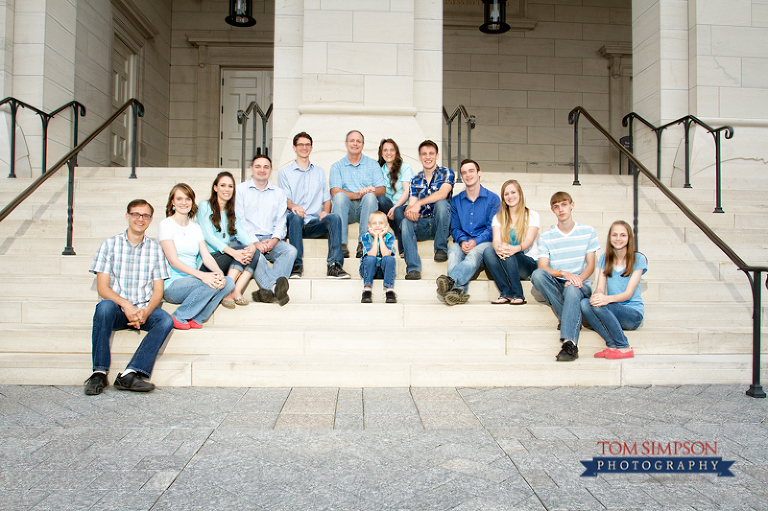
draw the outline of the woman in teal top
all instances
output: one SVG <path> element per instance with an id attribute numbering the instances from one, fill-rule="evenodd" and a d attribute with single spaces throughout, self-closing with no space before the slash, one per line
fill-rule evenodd
<path id="1" fill-rule="evenodd" d="M 381 140 L 378 151 L 378 161 L 381 166 L 384 177 L 387 183 L 385 190 L 385 195 L 378 197 L 379 210 L 387 215 L 388 221 L 398 241 L 399 253 L 403 252 L 400 242 L 400 227 L 395 221 L 394 210 L 399 207 L 403 207 L 408 200 L 410 194 L 402 192 L 409 190 L 410 182 L 414 175 L 411 165 L 403 161 L 398 146 L 394 140 L 390 138 Z"/>
<path id="2" fill-rule="evenodd" d="M 248 301 L 243 296 L 243 292 L 254 272 L 259 258 L 254 256 L 255 248 L 253 241 L 235 214 L 235 181 L 231 173 L 225 171 L 218 174 L 212 186 L 211 199 L 199 203 L 197 217 L 208 247 L 219 267 L 235 280 L 235 288 L 221 303 L 224 307 L 233 308 L 237 305 L 247 305 Z M 203 264 L 201 270 L 208 271 Z"/>

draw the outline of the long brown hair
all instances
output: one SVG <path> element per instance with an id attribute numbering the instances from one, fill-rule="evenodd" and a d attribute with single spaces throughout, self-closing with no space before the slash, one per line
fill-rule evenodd
<path id="1" fill-rule="evenodd" d="M 217 194 L 214 187 L 218 186 L 222 178 L 228 177 L 232 180 L 233 188 L 233 192 L 232 196 L 225 205 L 225 210 L 227 217 L 227 233 L 232 236 L 238 234 L 235 225 L 236 221 L 235 208 L 235 183 L 233 175 L 227 171 L 223 171 L 218 174 L 213 183 L 211 190 L 211 195 L 209 201 L 211 212 L 210 219 L 217 231 L 221 231 L 221 211 Z"/>
<path id="2" fill-rule="evenodd" d="M 501 238 L 503 242 L 508 243 L 511 241 L 510 232 L 513 228 L 515 232 L 516 244 L 521 245 L 525 239 L 529 223 L 530 212 L 526 206 L 523 192 L 519 183 L 517 180 L 512 179 L 505 182 L 501 188 L 501 194 L 502 206 L 497 214 L 497 217 L 501 226 Z M 516 223 L 512 224 L 512 214 L 509 207 L 504 200 L 504 192 L 509 185 L 514 185 L 519 195 L 519 201 L 515 209 Z"/>
<path id="3" fill-rule="evenodd" d="M 389 172 L 390 181 L 389 185 L 393 192 L 396 190 L 396 186 L 400 178 L 400 172 L 403 161 L 397 144 L 393 139 L 390 138 L 386 139 L 382 139 L 379 146 L 378 153 L 378 162 L 381 167 L 386 163 L 383 157 L 383 145 L 386 143 L 391 143 L 394 147 L 396 154 L 394 161 L 393 159 L 392 167 Z"/>
<path id="4" fill-rule="evenodd" d="M 194 219 L 198 208 L 195 201 L 195 192 L 187 183 L 179 183 L 173 187 L 169 195 L 166 207 L 166 217 L 169 217 L 173 215 L 175 211 L 173 204 L 173 200 L 175 193 L 179 190 L 192 200 L 192 205 L 188 215 L 190 219 Z"/>
<path id="5" fill-rule="evenodd" d="M 612 223 L 609 229 L 608 237 L 606 245 L 604 276 L 609 277 L 612 275 L 614 266 L 618 261 L 618 257 L 616 251 L 611 243 L 611 232 L 615 226 L 621 226 L 625 228 L 628 234 L 628 241 L 626 249 L 626 256 L 625 258 L 626 266 L 625 270 L 622 274 L 623 277 L 628 277 L 632 274 L 635 261 L 635 243 L 633 231 L 629 224 L 623 220 L 619 220 Z"/>

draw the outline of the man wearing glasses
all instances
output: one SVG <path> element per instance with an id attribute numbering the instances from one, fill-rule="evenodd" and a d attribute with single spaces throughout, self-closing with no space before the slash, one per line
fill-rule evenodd
<path id="1" fill-rule="evenodd" d="M 169 277 L 170 270 L 159 243 L 144 235 L 153 218 L 153 207 L 142 198 L 129 202 L 125 217 L 128 223 L 126 231 L 104 241 L 95 256 L 89 271 L 96 274 L 97 291 L 101 301 L 97 304 L 93 320 L 92 344 L 93 374 L 85 383 L 85 395 L 99 395 L 109 383 L 107 377 L 111 361 L 110 340 L 113 331 L 131 328 L 147 332 L 125 370 L 117 375 L 114 383 L 115 389 L 142 392 L 152 391 L 156 385 L 144 380 L 150 377 L 159 351 L 173 327 L 173 321 L 170 315 L 158 307 L 163 298 L 163 281 Z"/>
<path id="2" fill-rule="evenodd" d="M 350 275 L 343 269 L 343 257 L 341 243 L 341 219 L 338 214 L 331 213 L 331 196 L 328 188 L 324 170 L 310 161 L 309 157 L 312 150 L 312 138 L 307 132 L 300 132 L 293 139 L 293 149 L 296 154 L 296 160 L 279 171 L 279 185 L 286 194 L 288 213 L 287 219 L 289 243 L 298 251 L 296 256 L 290 278 L 301 278 L 303 271 L 303 238 L 318 238 L 324 235 L 328 237 L 327 270 L 327 278 L 349 279 Z"/>

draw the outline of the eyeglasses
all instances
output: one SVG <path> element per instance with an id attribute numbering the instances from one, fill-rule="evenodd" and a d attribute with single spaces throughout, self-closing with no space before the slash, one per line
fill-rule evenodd
<path id="1" fill-rule="evenodd" d="M 310 147 L 313 145 L 310 143 L 298 143 L 297 142 L 296 147 L 307 148 L 305 147 Z"/>
<path id="2" fill-rule="evenodd" d="M 150 214 L 141 214 L 136 212 L 132 212 L 128 214 L 135 220 L 142 218 L 146 221 L 148 221 L 152 219 L 152 215 Z"/>

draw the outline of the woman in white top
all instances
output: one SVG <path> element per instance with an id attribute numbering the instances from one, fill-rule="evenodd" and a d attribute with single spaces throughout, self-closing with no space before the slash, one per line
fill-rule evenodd
<path id="1" fill-rule="evenodd" d="M 521 305 L 526 303 L 521 283 L 521 279 L 528 279 L 537 267 L 538 250 L 537 237 L 540 226 L 540 219 L 538 213 L 526 207 L 522 190 L 517 180 L 508 180 L 502 185 L 501 194 L 504 203 L 492 223 L 493 237 L 492 245 L 483 252 L 485 266 L 491 274 L 500 292 L 500 297 L 491 303 L 496 304 L 504 304 Z"/>
<path id="2" fill-rule="evenodd" d="M 245 306 L 249 303 L 243 296 L 243 291 L 254 274 L 259 258 L 254 256 L 256 249 L 252 239 L 235 213 L 235 181 L 231 172 L 223 171 L 218 174 L 212 186 L 210 199 L 199 204 L 197 219 L 202 230 L 209 249 L 219 268 L 227 273 L 235 282 L 235 290 L 221 301 L 222 306 L 232 309 L 237 305 Z M 207 266 L 204 264 L 199 268 L 204 271 L 209 271 Z"/>
<path id="3" fill-rule="evenodd" d="M 234 281 L 229 277 L 225 277 L 208 250 L 201 227 L 193 219 L 197 210 L 194 191 L 188 184 L 180 183 L 173 187 L 170 193 L 166 208 L 166 218 L 158 226 L 158 239 L 171 267 L 171 277 L 164 282 L 165 289 L 164 298 L 168 303 L 181 304 L 172 315 L 174 328 L 183 330 L 202 328 L 202 323 L 211 315 L 222 299 L 234 290 Z M 198 270 L 198 256 L 212 272 L 205 272 Z"/>
<path id="4" fill-rule="evenodd" d="M 388 221 L 400 245 L 400 226 L 395 220 L 395 209 L 405 205 L 409 198 L 410 182 L 414 175 L 411 165 L 403 161 L 398 146 L 394 140 L 390 138 L 381 140 L 378 151 L 378 162 L 381 166 L 382 173 L 387 183 L 384 195 L 378 197 L 379 210 L 387 215 Z M 399 253 L 402 253 L 402 248 L 399 248 Z"/>

